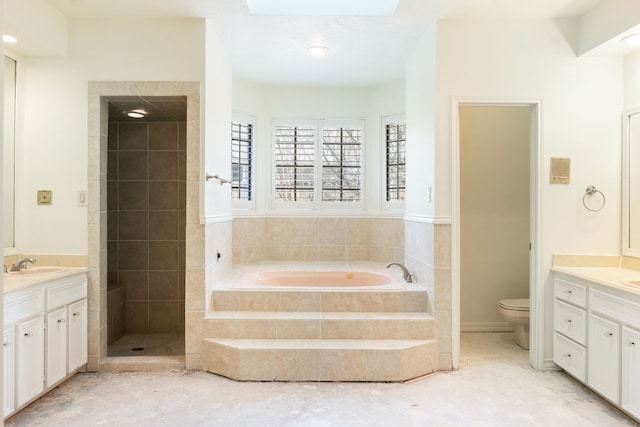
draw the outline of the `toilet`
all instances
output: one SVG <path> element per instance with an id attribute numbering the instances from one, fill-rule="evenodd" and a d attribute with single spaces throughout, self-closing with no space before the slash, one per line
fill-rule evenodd
<path id="1" fill-rule="evenodd" d="M 515 331 L 516 343 L 524 349 L 529 350 L 529 322 L 530 302 L 529 298 L 521 298 L 519 299 L 508 299 L 500 300 L 498 306 L 498 310 L 507 322 L 514 324 L 516 327 Z"/>

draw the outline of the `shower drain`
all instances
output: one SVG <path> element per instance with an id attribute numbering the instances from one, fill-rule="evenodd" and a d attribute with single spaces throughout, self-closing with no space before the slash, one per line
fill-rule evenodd
<path id="1" fill-rule="evenodd" d="M 137 352 L 142 351 L 145 349 L 142 347 L 134 347 L 136 348 L 133 348 L 129 351 Z"/>

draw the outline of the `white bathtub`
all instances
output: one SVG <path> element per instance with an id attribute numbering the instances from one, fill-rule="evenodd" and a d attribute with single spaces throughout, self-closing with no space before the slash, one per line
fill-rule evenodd
<path id="1" fill-rule="evenodd" d="M 252 271 L 244 274 L 230 284 L 230 288 L 235 289 L 301 289 L 318 290 L 329 289 L 334 290 L 338 289 L 349 290 L 368 289 L 391 290 L 401 290 L 406 288 L 392 276 L 383 273 L 364 271 L 339 271 L 285 270 L 268 270 L 266 271 Z"/>

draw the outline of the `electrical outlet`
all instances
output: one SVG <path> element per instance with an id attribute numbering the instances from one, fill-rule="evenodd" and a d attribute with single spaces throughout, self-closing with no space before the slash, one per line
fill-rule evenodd
<path id="1" fill-rule="evenodd" d="M 37 193 L 37 205 L 52 205 L 52 191 L 50 190 L 38 190 Z"/>

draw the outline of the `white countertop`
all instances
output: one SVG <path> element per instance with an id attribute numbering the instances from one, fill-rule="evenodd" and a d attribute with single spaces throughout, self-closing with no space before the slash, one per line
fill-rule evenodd
<path id="1" fill-rule="evenodd" d="M 84 267 L 60 267 L 61 270 L 56 272 L 30 275 L 21 275 L 10 273 L 3 273 L 3 290 L 5 294 L 14 291 L 33 285 L 71 276 L 81 273 L 85 273 L 89 270 Z M 31 267 L 30 270 L 35 270 L 47 268 L 47 266 L 41 266 L 37 267 Z"/>
<path id="2" fill-rule="evenodd" d="M 640 295 L 640 271 L 619 268 L 597 267 L 553 267 L 551 271 L 560 272 L 579 278 L 591 281 L 602 285 L 638 295 Z M 630 284 L 631 281 L 638 281 L 638 284 Z"/>

